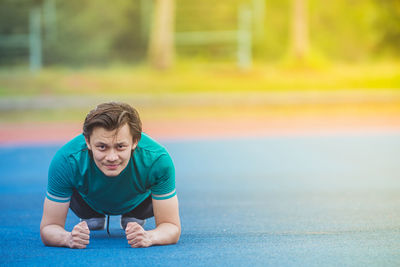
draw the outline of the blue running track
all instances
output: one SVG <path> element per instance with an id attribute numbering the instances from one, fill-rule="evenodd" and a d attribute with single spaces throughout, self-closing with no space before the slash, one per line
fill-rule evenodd
<path id="1" fill-rule="evenodd" d="M 4 145 L 0 147 L 0 266 L 7 266 L 175 266 L 400 266 L 400 134 L 362 134 L 329 136 L 244 138 L 217 140 L 167 141 L 162 143 L 167 147 L 175 161 L 177 173 L 176 178 L 182 224 L 181 241 L 176 245 L 131 249 L 127 243 L 123 231 L 119 229 L 119 216 L 111 217 L 111 238 L 105 231 L 91 232 L 91 244 L 84 250 L 45 247 L 40 240 L 39 227 L 47 180 L 47 168 L 52 157 L 62 144 L 42 145 Z M 79 220 L 71 211 L 67 219 L 66 227 L 69 231 Z M 145 228 L 154 228 L 154 220 L 150 220 Z"/>

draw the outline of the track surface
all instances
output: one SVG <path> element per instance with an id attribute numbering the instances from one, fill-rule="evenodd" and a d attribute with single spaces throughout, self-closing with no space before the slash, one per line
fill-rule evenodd
<path id="1" fill-rule="evenodd" d="M 176 245 L 136 249 L 130 248 L 119 225 L 119 216 L 111 217 L 111 238 L 104 231 L 92 232 L 90 245 L 84 250 L 44 247 L 40 240 L 39 227 L 47 179 L 47 170 L 50 160 L 62 143 L 46 144 L 0 145 L 0 240 L 0 265 L 39 266 L 61 266 L 70 265 L 93 266 L 113 265 L 148 266 L 400 266 L 400 133 L 386 133 L 318 135 L 221 138 L 177 141 L 160 141 L 167 147 L 175 161 L 177 173 L 177 187 L 183 231 L 180 242 Z M 70 212 L 65 226 L 70 231 L 79 219 Z M 145 224 L 148 229 L 154 227 L 154 219 Z"/>

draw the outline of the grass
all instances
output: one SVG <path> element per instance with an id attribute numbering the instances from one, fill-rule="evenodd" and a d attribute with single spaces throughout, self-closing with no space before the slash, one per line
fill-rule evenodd
<path id="1" fill-rule="evenodd" d="M 327 91 L 349 89 L 370 89 L 383 88 L 400 89 L 400 63 L 386 63 L 363 65 L 352 65 L 340 64 L 311 69 L 298 69 L 291 67 L 256 64 L 252 70 L 242 71 L 229 64 L 195 64 L 186 62 L 178 64 L 173 70 L 162 72 L 153 71 L 143 66 L 129 67 L 91 68 L 77 69 L 55 68 L 45 69 L 38 74 L 32 74 L 23 69 L 0 69 L 0 97 L 51 95 L 66 95 L 121 94 L 150 94 L 208 92 L 235 92 L 258 91 L 285 91 L 300 90 L 305 91 L 310 90 Z"/>
<path id="2" fill-rule="evenodd" d="M 114 66 L 106 68 L 94 68 L 70 69 L 63 67 L 47 68 L 34 75 L 24 68 L 0 69 L 0 100 L 25 99 L 47 97 L 55 97 L 60 100 L 67 96 L 77 100 L 92 99 L 90 103 L 79 106 L 60 106 L 55 108 L 11 109 L 0 111 L 0 123 L 35 121 L 80 121 L 93 106 L 92 102 L 99 97 L 113 99 L 117 98 L 132 104 L 138 108 L 144 119 L 158 120 L 170 119 L 207 118 L 217 119 L 222 118 L 269 116 L 325 116 L 353 114 L 360 116 L 379 114 L 383 116 L 392 116 L 400 114 L 400 102 L 398 97 L 392 101 L 371 101 L 356 103 L 297 103 L 257 103 L 235 102 L 223 101 L 226 96 L 236 94 L 243 97 L 251 93 L 277 93 L 284 92 L 289 98 L 292 91 L 298 93 L 311 91 L 316 92 L 322 96 L 326 93 L 356 91 L 365 93 L 372 92 L 376 95 L 388 89 L 395 92 L 400 90 L 400 62 L 391 62 L 357 65 L 344 64 L 326 65 L 310 68 L 302 68 L 286 65 L 277 65 L 255 64 L 254 68 L 248 71 L 238 70 L 233 64 L 216 64 L 185 62 L 178 62 L 174 69 L 163 72 L 154 71 L 144 66 Z M 207 94 L 208 99 L 219 96 L 220 102 L 193 104 L 193 97 L 188 103 L 186 98 L 179 100 L 182 95 L 199 97 L 196 93 Z"/>
<path id="3" fill-rule="evenodd" d="M 255 119 L 271 119 L 275 120 L 291 118 L 344 118 L 348 117 L 363 118 L 367 118 L 378 117 L 387 119 L 394 118 L 398 118 L 400 114 L 400 102 L 394 102 L 392 103 L 361 103 L 353 104 L 349 103 L 325 104 L 258 105 L 244 105 L 240 106 L 234 105 L 193 106 L 185 105 L 181 106 L 141 107 L 137 108 L 143 121 L 150 121 L 205 120 L 203 119 L 217 121 L 227 119 L 232 121 L 236 120 Z M 0 123 L 10 124 L 29 122 L 63 122 L 67 123 L 72 122 L 77 122 L 81 123 L 88 112 L 92 107 L 85 108 L 36 109 L 30 110 L 5 111 L 0 112 Z M 127 102 L 133 105 L 135 103 Z"/>

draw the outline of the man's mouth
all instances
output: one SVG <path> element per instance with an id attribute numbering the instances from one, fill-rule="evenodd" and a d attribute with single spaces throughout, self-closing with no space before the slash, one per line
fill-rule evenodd
<path id="1" fill-rule="evenodd" d="M 109 170 L 116 170 L 118 168 L 119 164 L 108 164 L 104 166 Z"/>

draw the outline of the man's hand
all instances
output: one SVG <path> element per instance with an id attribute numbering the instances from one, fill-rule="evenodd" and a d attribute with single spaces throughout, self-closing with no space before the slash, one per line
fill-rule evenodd
<path id="1" fill-rule="evenodd" d="M 67 243 L 70 248 L 74 248 L 83 249 L 89 244 L 90 235 L 90 231 L 86 222 L 84 221 L 83 221 L 76 225 L 75 225 L 68 237 Z"/>
<path id="2" fill-rule="evenodd" d="M 143 229 L 138 223 L 134 222 L 128 222 L 127 226 L 125 231 L 127 240 L 128 240 L 128 244 L 133 248 L 148 247 L 152 245 L 151 234 Z"/>

